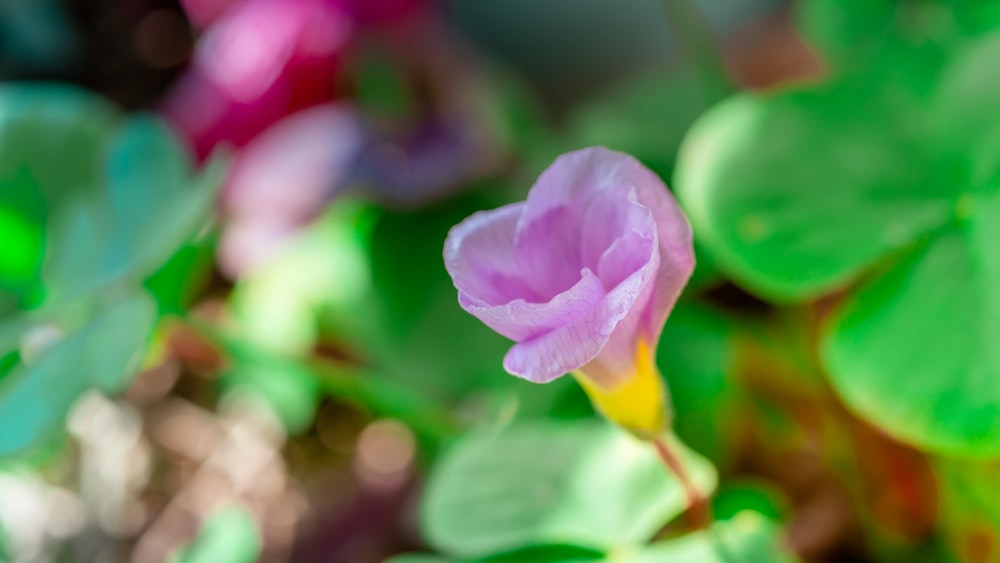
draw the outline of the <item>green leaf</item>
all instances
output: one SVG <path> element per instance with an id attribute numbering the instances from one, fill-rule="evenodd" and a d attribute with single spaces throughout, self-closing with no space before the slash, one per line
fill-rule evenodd
<path id="1" fill-rule="evenodd" d="M 597 421 L 539 422 L 517 424 L 498 434 L 479 432 L 464 435 L 439 461 L 431 475 L 422 505 L 424 536 L 441 551 L 463 557 L 473 557 L 535 545 L 568 544 L 600 549 L 646 541 L 665 523 L 682 512 L 686 503 L 682 488 L 659 462 L 652 447 L 617 429 Z M 697 486 L 706 492 L 715 487 L 716 475 L 710 464 L 687 450 L 683 456 Z"/>
<path id="2" fill-rule="evenodd" d="M 800 300 L 822 295 L 845 285 L 867 266 L 947 223 L 953 216 L 961 179 L 952 162 L 925 148 L 926 124 L 921 119 L 923 105 L 905 84 L 888 81 L 879 88 L 866 77 L 770 96 L 744 94 L 722 103 L 700 120 L 686 141 L 675 184 L 693 224 L 696 236 L 709 246 L 721 267 L 750 289 L 775 300 Z"/>
<path id="3" fill-rule="evenodd" d="M 846 64 L 856 60 L 861 53 L 870 52 L 879 38 L 884 38 L 889 32 L 896 4 L 896 0 L 801 0 L 795 4 L 795 17 L 797 26 L 811 43 L 817 47 L 835 64 Z"/>
<path id="4" fill-rule="evenodd" d="M 150 297 L 144 293 L 136 293 L 119 299 L 77 332 L 54 344 L 39 357 L 28 363 L 22 362 L 0 382 L 0 457 L 20 452 L 59 429 L 70 406 L 86 389 L 97 388 L 109 393 L 118 392 L 135 372 L 136 363 L 150 333 L 155 316 L 155 307 Z"/>
<path id="5" fill-rule="evenodd" d="M 254 517 L 244 507 L 233 506 L 218 511 L 210 517 L 193 543 L 181 552 L 171 557 L 171 563 L 252 563 L 258 560 L 261 550 L 261 537 Z"/>
<path id="6" fill-rule="evenodd" d="M 201 176 L 195 176 L 189 155 L 166 125 L 152 116 L 137 116 L 124 121 L 116 110 L 94 94 L 69 86 L 50 84 L 10 84 L 0 86 L 0 144 L 5 148 L 0 157 L 0 226 L 13 242 L 0 251 L 0 291 L 13 291 L 21 307 L 35 304 L 41 294 L 39 277 L 53 298 L 71 298 L 126 277 L 139 281 L 157 268 L 206 220 L 221 178 L 221 160 L 213 161 Z"/>
<path id="7" fill-rule="evenodd" d="M 780 521 L 788 517 L 791 511 L 788 500 L 777 486 L 766 481 L 745 478 L 727 481 L 718 491 L 712 503 L 713 512 L 717 520 L 729 520 L 746 511 L 751 511 L 774 521 Z"/>
<path id="8" fill-rule="evenodd" d="M 733 361 L 731 322 L 712 310 L 694 305 L 679 305 L 671 314 L 665 326 L 657 348 L 657 364 L 667 383 L 674 413 L 673 423 L 675 432 L 687 445 L 718 464 L 726 450 L 726 429 L 724 425 L 733 406 L 734 384 L 730 377 Z"/>
<path id="9" fill-rule="evenodd" d="M 78 192 L 92 189 L 103 182 L 103 152 L 119 119 L 116 109 L 95 95 L 72 86 L 47 83 L 8 83 L 0 86 L 0 142 L 4 147 L 0 160 L 0 183 L 6 192 L 12 186 L 22 187 L 29 178 L 49 198 L 72 197 Z"/>
<path id="10" fill-rule="evenodd" d="M 723 268 L 748 287 L 776 300 L 810 299 L 843 288 L 867 271 L 872 273 L 824 326 L 822 358 L 833 386 L 852 410 L 904 441 L 935 451 L 980 456 L 1000 454 L 1000 358 L 991 347 L 1000 334 L 999 269 L 991 247 L 1000 237 L 1000 133 L 990 94 L 1000 91 L 990 69 L 1000 45 L 989 39 L 954 50 L 952 63 L 933 97 L 927 87 L 929 74 L 916 71 L 923 56 L 901 60 L 908 70 L 890 69 L 877 62 L 865 70 L 827 84 L 765 97 L 744 96 L 723 104 L 699 123 L 686 143 L 680 191 L 698 234 L 715 252 Z"/>
<path id="11" fill-rule="evenodd" d="M 779 538 L 779 530 L 775 524 L 753 512 L 744 512 L 737 515 L 731 520 L 713 525 L 710 530 L 689 534 L 680 538 L 651 545 L 630 559 L 623 559 L 629 563 L 729 563 L 733 562 L 776 563 L 794 562 L 796 559 L 782 547 Z"/>
<path id="12" fill-rule="evenodd" d="M 479 559 L 476 563 L 600 563 L 606 560 L 602 552 L 589 549 L 565 545 L 552 545 L 548 546 L 537 546 L 520 549 Z"/>
<path id="13" fill-rule="evenodd" d="M 443 266 L 442 249 L 448 230 L 465 216 L 488 203 L 480 193 L 472 193 L 413 212 L 384 212 L 372 230 L 370 255 L 373 287 L 378 298 L 377 333 L 363 345 L 380 347 L 369 353 L 377 359 L 381 370 L 407 384 L 439 397 L 454 397 L 483 389 L 485 383 L 508 382 L 509 378 L 502 370 L 502 358 L 511 343 L 462 310 L 458 303 L 454 286 Z"/>
<path id="14" fill-rule="evenodd" d="M 940 458 L 934 461 L 940 484 L 941 512 L 940 519 L 942 532 L 959 561 L 996 561 L 1000 556 L 1000 506 L 997 502 L 996 475 L 1000 467 L 995 460 L 988 463 L 949 458 Z"/>
<path id="15" fill-rule="evenodd" d="M 904 441 L 940 451 L 973 456 L 988 456 L 1000 453 L 1000 351 L 995 344 L 1000 340 L 1000 262 L 996 261 L 995 244 L 1000 238 L 1000 197 L 995 194 L 975 200 L 976 212 L 970 220 L 943 234 L 888 273 L 869 282 L 846 301 L 834 320 L 823 351 L 833 385 L 851 408 Z"/>
<path id="16" fill-rule="evenodd" d="M 192 172 L 190 158 L 164 123 L 151 117 L 137 116 L 127 121 L 108 147 L 106 184 L 76 202 L 55 202 L 64 207 L 52 227 L 52 254 L 46 268 L 49 284 L 68 295 L 124 277 L 140 280 L 162 265 L 206 220 L 216 195 L 215 189 L 221 181 L 222 161 L 215 159 L 197 179 Z"/>
<path id="17" fill-rule="evenodd" d="M 0 247 L 0 295 L 7 293 L 22 307 L 33 305 L 40 296 L 37 290 L 46 248 L 46 224 L 49 214 L 47 199 L 60 196 L 70 198 L 83 187 L 98 183 L 101 172 L 96 158 L 98 149 L 107 139 L 109 126 L 116 118 L 113 108 L 99 99 L 72 87 L 35 84 L 8 84 L 0 86 L 0 146 L 4 147 L 0 155 L 0 230 L 5 241 Z"/>
<path id="18" fill-rule="evenodd" d="M 126 248 L 128 266 L 138 278 L 144 277 L 162 264 L 205 223 L 216 197 L 216 189 L 222 181 L 225 159 L 217 155 L 198 176 L 194 172 L 190 155 L 164 122 L 150 115 L 136 115 L 125 122 L 110 147 L 107 160 L 108 190 L 111 208 L 118 227 L 115 234 L 118 244 Z"/>
<path id="19" fill-rule="evenodd" d="M 308 428 L 313 422 L 320 395 L 320 385 L 316 377 L 303 365 L 290 361 L 279 361 L 268 355 L 257 353 L 250 347 L 230 347 L 229 351 L 233 365 L 223 377 L 222 383 L 227 392 L 235 392 L 248 394 L 260 400 L 270 408 L 290 434 L 296 434 Z"/>
<path id="20" fill-rule="evenodd" d="M 796 23 L 805 36 L 836 66 L 841 67 L 870 63 L 871 58 L 885 57 L 888 52 L 898 49 L 903 53 L 913 53 L 920 50 L 941 51 L 953 48 L 966 40 L 996 29 L 1000 21 L 1000 3 L 993 0 L 804 0 L 796 3 Z M 900 58 L 898 53 L 892 57 Z"/>
<path id="21" fill-rule="evenodd" d="M 996 112 L 996 101 L 1000 95 L 1000 81 L 994 71 L 1000 52 L 1000 34 L 993 34 L 970 45 L 964 50 L 957 54 L 941 79 L 941 86 L 936 94 L 933 114 L 940 122 L 936 125 L 941 132 L 944 146 L 967 159 L 972 172 L 971 182 L 974 188 L 997 182 L 1000 169 L 1000 112 Z"/>

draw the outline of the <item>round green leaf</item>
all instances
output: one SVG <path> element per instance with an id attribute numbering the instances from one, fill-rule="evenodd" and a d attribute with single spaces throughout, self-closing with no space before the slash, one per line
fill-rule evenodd
<path id="1" fill-rule="evenodd" d="M 674 540 L 654 544 L 630 559 L 624 559 L 630 563 L 727 563 L 734 562 L 773 563 L 790 563 L 796 560 L 781 544 L 778 527 L 767 519 L 753 512 L 746 511 L 737 515 L 731 520 L 714 524 L 710 530 L 690 534 Z"/>
<path id="2" fill-rule="evenodd" d="M 120 117 L 115 108 L 95 95 L 72 86 L 48 83 L 9 83 L 0 86 L 0 143 L 4 148 L 0 156 L 0 191 L 6 191 L 12 186 L 23 186 L 29 179 L 49 198 L 68 198 L 103 183 L 103 151 Z"/>
<path id="3" fill-rule="evenodd" d="M 1000 97 L 1000 79 L 995 71 L 997 62 L 1000 58 L 1000 34 L 994 34 L 974 43 L 956 55 L 944 74 L 937 94 L 933 113 L 939 121 L 938 127 L 947 147 L 968 159 L 971 170 L 973 188 L 996 181 L 1000 167 L 1000 112 L 995 111 L 997 102 Z"/>
<path id="4" fill-rule="evenodd" d="M 842 67 L 870 63 L 871 58 L 885 55 L 887 48 L 898 47 L 911 53 L 929 45 L 936 50 L 949 49 L 965 40 L 995 30 L 1000 22 L 1000 2 L 992 0 L 803 0 L 796 3 L 796 23 L 805 36 L 835 65 Z"/>
<path id="5" fill-rule="evenodd" d="M 12 237 L 0 252 L 0 290 L 15 291 L 23 304 L 37 293 L 40 266 L 47 291 L 58 298 L 72 297 L 124 277 L 141 279 L 161 265 L 207 219 L 223 169 L 215 160 L 199 178 L 193 172 L 191 159 L 165 124 L 149 115 L 123 120 L 115 108 L 97 96 L 71 86 L 48 84 L 13 84 L 0 86 L 0 163 L 0 227 Z"/>
<path id="6" fill-rule="evenodd" d="M 795 17 L 797 26 L 811 43 L 820 49 L 828 59 L 836 64 L 845 64 L 858 60 L 858 55 L 871 50 L 876 39 L 885 35 L 889 31 L 895 9 L 896 0 L 802 0 L 795 4 Z"/>
<path id="7" fill-rule="evenodd" d="M 900 439 L 928 449 L 974 456 L 994 456 L 1000 453 L 1000 349 L 995 345 L 1000 339 L 1000 262 L 996 260 L 995 245 L 1000 238 L 1000 196 L 976 199 L 974 217 L 941 235 L 887 274 L 868 283 L 849 299 L 834 319 L 823 350 L 832 383 L 850 407 Z"/>
<path id="8" fill-rule="evenodd" d="M 922 147 L 925 124 L 919 118 L 921 106 L 905 87 L 889 82 L 880 90 L 861 78 L 767 97 L 747 94 L 728 100 L 700 119 L 685 142 L 675 184 L 698 238 L 710 247 L 720 266 L 752 290 L 777 300 L 799 300 L 821 295 L 847 283 L 858 272 L 884 255 L 903 247 L 950 220 L 958 191 L 953 180 L 954 168 Z M 913 111 L 902 118 L 893 113 Z"/>
<path id="9" fill-rule="evenodd" d="M 599 549 L 645 541 L 670 519 L 682 512 L 687 503 L 682 488 L 661 464 L 652 447 L 611 426 L 596 421 L 556 422 L 519 423 L 496 435 L 482 432 L 465 435 L 445 454 L 431 474 L 422 508 L 424 533 L 429 542 L 442 551 L 463 557 L 475 557 L 534 545 L 565 544 Z M 682 454 L 697 486 L 706 492 L 715 487 L 716 473 L 709 463 L 687 450 Z"/>
<path id="10" fill-rule="evenodd" d="M 222 158 L 212 160 L 200 176 L 195 174 L 190 155 L 164 122 L 149 115 L 138 115 L 125 122 L 110 148 L 107 163 L 108 191 L 110 195 L 110 205 L 118 227 L 116 239 L 127 248 L 125 268 L 134 270 L 138 276 L 145 276 L 160 265 L 204 224 L 215 200 L 217 187 L 221 182 L 224 168 Z"/>
<path id="11" fill-rule="evenodd" d="M 84 391 L 95 387 L 107 392 L 119 391 L 132 375 L 155 318 L 155 305 L 147 294 L 139 293 L 121 299 L 99 314 L 83 329 L 55 344 L 31 363 L 20 363 L 0 383 L 0 456 L 16 454 L 61 428 L 67 410 Z"/>

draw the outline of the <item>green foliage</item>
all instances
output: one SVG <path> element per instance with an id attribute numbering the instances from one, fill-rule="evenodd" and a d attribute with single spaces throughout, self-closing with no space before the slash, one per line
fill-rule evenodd
<path id="1" fill-rule="evenodd" d="M 155 316 L 155 308 L 149 296 L 143 293 L 118 296 L 115 302 L 99 313 L 80 330 L 67 334 L 44 350 L 31 353 L 39 357 L 20 361 L 0 383 L 0 457 L 20 452 L 50 436 L 62 426 L 65 413 L 75 400 L 87 389 L 96 388 L 108 393 L 119 392 L 133 373 L 152 327 Z M 34 329 L 61 330 L 55 327 L 42 326 Z"/>
<path id="2" fill-rule="evenodd" d="M 657 348 L 657 364 L 667 383 L 674 411 L 673 426 L 676 433 L 686 444 L 715 462 L 722 461 L 726 450 L 726 428 L 736 396 L 737 386 L 731 378 L 733 366 L 732 329 L 730 322 L 718 313 L 698 305 L 682 304 L 671 313 Z"/>
<path id="3" fill-rule="evenodd" d="M 192 160 L 164 123 L 148 115 L 125 118 L 98 97 L 73 87 L 51 84 L 7 84 L 0 87 L 0 227 L 4 241 L 0 248 L 0 313 L 14 313 L 0 327 L 0 351 L 6 375 L 0 379 L 0 457 L 18 453 L 50 437 L 61 427 L 66 411 L 84 391 L 95 388 L 107 393 L 121 392 L 135 372 L 157 315 L 152 297 L 139 286 L 202 226 L 210 212 L 221 171 L 221 161 L 215 161 L 202 175 L 194 172 Z"/>
<path id="4" fill-rule="evenodd" d="M 744 512 L 737 515 L 730 521 L 716 524 L 709 530 L 692 534 L 675 540 L 653 544 L 630 559 L 631 563 L 654 563 L 666 561 L 673 563 L 726 563 L 736 561 L 768 563 L 791 562 L 796 560 L 781 547 L 776 526 L 764 518 L 752 512 Z"/>
<path id="5" fill-rule="evenodd" d="M 525 546 L 564 543 L 602 550 L 648 540 L 666 521 L 682 512 L 686 501 L 680 484 L 664 470 L 653 449 L 617 429 L 593 420 L 562 423 L 537 421 L 518 424 L 497 434 L 478 432 L 462 436 L 435 465 L 423 501 L 422 524 L 427 541 L 444 552 L 465 557 L 481 556 Z M 705 492 L 714 488 L 716 477 L 712 466 L 691 452 L 683 454 L 697 486 Z"/>
<path id="6" fill-rule="evenodd" d="M 378 314 L 379 326 L 365 344 L 376 359 L 380 370 L 399 381 L 442 398 L 460 396 L 488 385 L 511 383 L 502 369 L 502 357 L 511 344 L 461 309 L 457 300 L 454 287 L 443 267 L 442 245 L 449 228 L 478 207 L 494 205 L 499 195 L 483 190 L 411 213 L 385 212 L 376 221 L 371 231 L 370 258 L 373 291 L 376 298 L 367 315 Z M 490 185 L 491 190 L 499 190 L 499 186 Z"/>
<path id="7" fill-rule="evenodd" d="M 410 554 L 394 557 L 387 563 L 589 563 L 741 563 L 745 562 L 762 563 L 783 563 L 795 560 L 781 544 L 779 529 L 775 524 L 754 512 L 744 511 L 734 516 L 731 521 L 715 523 L 710 529 L 643 546 L 617 547 L 606 553 L 590 552 L 565 546 L 554 546 L 522 550 L 476 559 L 456 559 L 424 554 Z"/>
<path id="8" fill-rule="evenodd" d="M 743 94 L 710 111 L 695 127 L 685 145 L 678 187 L 699 237 L 711 247 L 723 269 L 748 288 L 774 301 L 801 301 L 848 289 L 862 279 L 860 286 L 848 295 L 823 330 L 822 358 L 834 386 L 852 409 L 901 439 L 937 451 L 989 456 L 1000 451 L 1000 366 L 990 343 L 1000 337 L 995 287 L 1000 287 L 1000 272 L 990 256 L 1000 214 L 1000 153 L 994 150 L 998 123 L 985 110 L 996 82 L 987 78 L 998 42 L 989 38 L 969 47 L 954 48 L 941 66 L 916 64 L 931 60 L 914 50 L 912 59 L 893 70 L 874 61 L 869 68 L 835 77 L 827 83 L 766 95 Z"/>
<path id="9" fill-rule="evenodd" d="M 138 116 L 124 121 L 112 107 L 88 93 L 65 86 L 34 84 L 13 84 L 0 87 L 0 144 L 7 147 L 0 158 L 0 222 L 14 238 L 0 253 L 0 288 L 13 293 L 22 305 L 36 304 L 41 285 L 52 300 L 69 299 L 122 279 L 141 280 L 161 265 L 204 221 L 214 199 L 214 187 L 220 179 L 221 166 L 218 161 L 199 177 L 193 174 L 191 159 L 164 124 L 151 117 Z"/>
<path id="10" fill-rule="evenodd" d="M 259 560 L 261 548 L 261 539 L 254 517 L 244 508 L 235 506 L 218 510 L 209 518 L 192 544 L 171 558 L 171 563 L 251 563 Z"/>
<path id="11" fill-rule="evenodd" d="M 930 44 L 937 48 L 947 48 L 966 39 L 994 29 L 1000 22 L 1000 3 L 990 0 L 803 0 L 797 3 L 796 20 L 803 33 L 834 64 L 842 67 L 854 65 L 869 58 L 886 56 L 887 48 L 909 49 Z"/>

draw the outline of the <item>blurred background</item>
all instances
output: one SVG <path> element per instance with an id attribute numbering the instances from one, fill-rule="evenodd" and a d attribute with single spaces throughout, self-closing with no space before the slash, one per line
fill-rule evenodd
<path id="1" fill-rule="evenodd" d="M 440 255 L 447 230 L 470 213 L 522 199 L 538 174 L 560 153 L 601 144 L 636 156 L 673 186 L 678 167 L 697 168 L 696 155 L 681 148 L 690 127 L 727 98 L 780 100 L 775 126 L 731 133 L 747 146 L 744 160 L 720 156 L 720 170 L 781 177 L 825 214 L 840 170 L 902 170 L 921 160 L 887 161 L 878 147 L 910 145 L 878 134 L 912 130 L 936 113 L 905 104 L 937 84 L 953 54 L 992 32 L 1000 11 L 993 2 L 766 0 L 0 0 L 0 561 L 273 562 L 624 561 L 715 561 L 716 554 L 635 558 L 604 545 L 574 544 L 535 529 L 488 549 L 438 542 L 450 525 L 421 507 L 447 487 L 466 492 L 512 476 L 464 466 L 446 453 L 472 431 L 496 431 L 524 421 L 587 423 L 596 415 L 569 377 L 541 387 L 504 374 L 501 361 L 509 343 L 460 309 Z M 966 443 L 884 421 L 859 404 L 872 394 L 847 384 L 821 355 L 822 337 L 856 280 L 878 275 L 893 264 L 867 254 L 800 292 L 796 273 L 770 285 L 721 230 L 704 230 L 705 207 L 695 221 L 698 270 L 667 326 L 656 357 L 671 390 L 678 435 L 719 472 L 713 507 L 720 522 L 749 510 L 767 521 L 785 556 L 810 561 L 1000 561 L 993 412 L 986 409 Z M 763 212 L 804 209 L 786 228 L 809 229 L 809 210 L 765 193 L 763 205 L 741 191 L 718 206 L 761 204 Z M 868 114 L 837 117 L 850 107 L 900 115 L 846 140 L 836 136 L 843 123 L 868 123 Z M 641 540 L 670 540 L 686 533 L 677 507 Z M 787 245 L 815 243 L 816 273 L 845 256 L 789 229 Z M 975 406 L 1000 404 L 990 371 L 978 379 Z M 825 122 L 826 145 L 799 131 L 800 114 Z M 964 154 L 958 132 L 932 145 L 949 154 Z M 740 233 L 752 238 L 775 225 L 744 220 Z M 882 204 L 885 172 L 861 200 Z M 883 372 L 901 387 L 910 375 L 900 363 Z M 925 400 L 917 409 L 952 418 L 942 403 Z M 535 466 L 515 466 L 504 471 L 530 483 Z M 911 82 L 883 69 L 922 68 Z M 492 508 L 472 501 L 455 509 L 477 515 Z M 989 75 L 988 52 L 969 76 Z M 914 206 L 897 217 L 937 217 Z M 871 100 L 890 90 L 904 92 L 880 105 Z M 919 342 L 898 337 L 901 354 Z M 991 176 L 985 164 L 966 177 Z"/>

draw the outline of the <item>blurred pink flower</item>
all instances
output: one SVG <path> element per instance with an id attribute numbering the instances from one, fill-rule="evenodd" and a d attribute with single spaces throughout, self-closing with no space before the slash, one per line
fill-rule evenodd
<path id="1" fill-rule="evenodd" d="M 228 9 L 206 33 L 199 43 L 190 69 L 164 103 L 164 113 L 190 141 L 202 158 L 222 141 L 242 146 L 266 128 L 290 113 L 332 99 L 344 48 L 352 33 L 352 19 L 334 2 L 327 0 L 244 0 Z"/>
<path id="2" fill-rule="evenodd" d="M 649 367 L 636 362 L 648 362 L 648 350 L 654 348 L 668 315 L 694 269 L 692 235 L 687 220 L 662 181 L 631 156 L 601 148 L 589 148 L 561 156 L 541 175 L 525 201 L 473 215 L 450 231 L 444 250 L 445 263 L 457 289 L 461 306 L 496 331 L 516 342 L 503 359 L 507 372 L 543 384 L 574 370 L 604 388 L 616 388 Z"/>
<path id="3" fill-rule="evenodd" d="M 251 141 L 238 155 L 223 190 L 222 207 L 227 220 L 219 254 L 221 268 L 231 276 L 240 275 L 267 259 L 291 233 L 323 211 L 329 199 L 344 189 L 351 180 L 356 161 L 365 141 L 364 128 L 355 111 L 347 104 L 330 103 L 301 111 L 279 122 Z"/>

